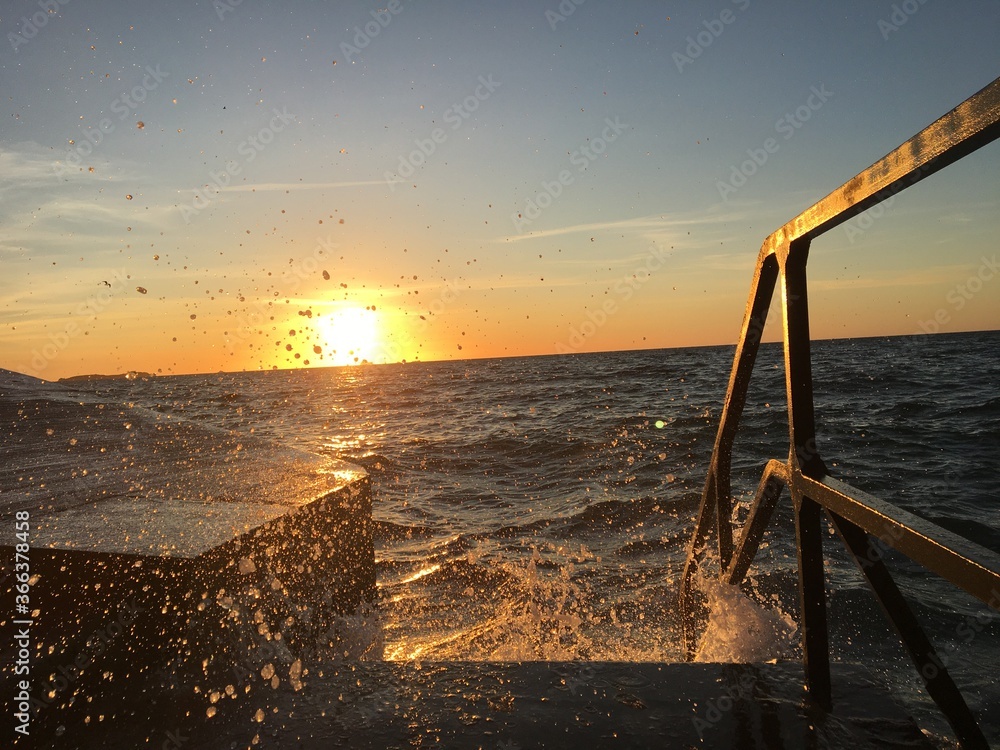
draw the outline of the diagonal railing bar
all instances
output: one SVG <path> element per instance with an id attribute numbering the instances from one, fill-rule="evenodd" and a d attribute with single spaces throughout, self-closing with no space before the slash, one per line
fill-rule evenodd
<path id="1" fill-rule="evenodd" d="M 853 487 L 844 482 L 828 476 L 821 481 L 801 478 L 804 491 L 830 510 L 860 526 L 890 546 L 989 605 L 996 606 L 1000 601 L 1000 556 L 993 552 L 938 525 Z"/>
<path id="2" fill-rule="evenodd" d="M 1000 134 L 1000 125 L 997 115 L 1000 110 L 1000 77 L 975 94 L 772 234 L 764 244 L 769 251 L 800 238 L 814 239 L 819 236 L 995 140 Z"/>
<path id="3" fill-rule="evenodd" d="M 717 529 L 720 556 L 724 569 L 732 556 L 731 507 L 730 471 L 732 452 L 740 417 L 746 402 L 750 379 L 765 325 L 779 270 L 776 257 L 761 255 L 751 285 L 750 299 L 743 322 L 722 414 L 700 508 L 697 525 L 689 546 L 682 578 L 681 611 L 700 613 L 697 618 L 682 620 L 682 629 L 689 658 L 693 658 L 697 640 L 690 628 L 695 620 L 702 620 L 704 613 L 704 604 L 693 586 L 687 585 L 692 579 L 705 552 L 712 525 L 718 518 Z"/>
<path id="4" fill-rule="evenodd" d="M 737 585 L 743 581 L 758 550 L 764 534 L 782 491 L 788 481 L 787 465 L 772 458 L 767 464 L 757 490 L 747 519 L 739 539 L 734 557 L 725 572 L 724 579 L 728 585 Z"/>
<path id="5" fill-rule="evenodd" d="M 747 574 L 784 487 L 789 488 L 795 517 L 802 640 L 806 682 L 811 698 L 821 707 L 829 707 L 831 694 L 822 539 L 824 513 L 834 524 L 919 670 L 927 671 L 937 656 L 883 563 L 868 566 L 864 550 L 876 538 L 993 607 L 1000 605 L 1000 556 L 925 520 L 830 477 L 817 445 L 812 381 L 806 268 L 811 240 L 1000 137 L 1000 77 L 766 238 L 759 252 L 695 530 L 690 541 L 680 589 L 683 634 L 689 658 L 693 658 L 706 614 L 705 600 L 693 583 L 709 551 L 709 538 L 715 530 L 721 578 L 738 585 Z M 772 459 L 766 467 L 746 522 L 736 538 L 731 491 L 732 452 L 775 286 L 781 290 L 789 444 L 787 463 Z M 938 663 L 938 673 L 924 684 L 951 724 L 964 748 L 985 746 L 981 731 L 953 681 Z"/>
<path id="6" fill-rule="evenodd" d="M 943 662 L 937 654 L 881 558 L 871 554 L 872 548 L 868 534 L 860 527 L 828 510 L 827 514 L 876 596 L 886 616 L 894 626 L 924 682 L 926 689 L 942 710 L 963 746 L 988 747 L 986 739 Z"/>

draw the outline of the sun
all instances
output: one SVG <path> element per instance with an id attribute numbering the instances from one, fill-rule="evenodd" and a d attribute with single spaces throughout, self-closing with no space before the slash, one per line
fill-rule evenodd
<path id="1" fill-rule="evenodd" d="M 365 361 L 377 362 L 380 349 L 380 337 L 378 317 L 376 311 L 370 308 L 352 307 L 337 310 L 322 317 L 318 322 L 318 332 L 326 362 L 335 366 L 360 364 Z"/>

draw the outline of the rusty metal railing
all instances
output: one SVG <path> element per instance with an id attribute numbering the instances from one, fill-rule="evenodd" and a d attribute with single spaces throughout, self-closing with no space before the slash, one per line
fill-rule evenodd
<path id="1" fill-rule="evenodd" d="M 870 555 L 873 536 L 993 607 L 1000 589 L 1000 555 L 829 476 L 816 442 L 810 351 L 806 265 L 811 240 L 1000 137 L 1000 77 L 769 236 L 763 244 L 758 257 L 699 514 L 682 577 L 680 599 L 688 657 L 693 659 L 698 632 L 705 620 L 705 605 L 691 581 L 705 556 L 714 524 L 722 580 L 738 585 L 747 573 L 784 487 L 790 491 L 796 528 L 802 644 L 806 684 L 810 698 L 825 709 L 832 706 L 821 524 L 824 513 L 835 528 L 900 637 L 933 700 L 939 705 L 963 747 L 988 747 L 979 725 L 880 557 Z M 785 461 L 768 461 L 746 520 L 736 539 L 730 481 L 732 450 L 774 288 L 780 279 L 790 455 Z"/>

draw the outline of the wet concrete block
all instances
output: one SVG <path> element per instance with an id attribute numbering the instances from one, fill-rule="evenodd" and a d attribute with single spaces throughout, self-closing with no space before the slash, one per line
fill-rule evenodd
<path id="1" fill-rule="evenodd" d="M 280 639 L 283 648 L 317 645 L 338 619 L 373 600 L 376 594 L 369 480 L 362 468 L 125 404 L 109 403 L 87 394 L 0 370 L 0 418 L 3 460 L 0 470 L 0 517 L 12 520 L 0 529 L 0 554 L 7 574 L 19 548 L 13 519 L 28 518 L 29 611 L 17 616 L 13 599 L 16 576 L 6 575 L 0 587 L 0 629 L 7 634 L 14 618 L 31 620 L 32 690 L 40 732 L 76 723 L 99 705 L 120 703 L 131 694 L 224 672 L 245 660 L 245 650 L 260 640 Z M 5 663 L 13 663 L 10 637 L 0 647 Z M 5 693 L 12 674 L 3 673 Z"/>

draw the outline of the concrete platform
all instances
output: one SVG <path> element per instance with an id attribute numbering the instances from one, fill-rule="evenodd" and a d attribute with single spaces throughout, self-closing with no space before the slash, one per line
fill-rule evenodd
<path id="1" fill-rule="evenodd" d="M 246 652 L 278 632 L 284 649 L 307 649 L 321 643 L 340 618 L 373 600 L 376 594 L 369 483 L 365 471 L 359 467 L 125 404 L 108 402 L 89 393 L 0 370 L 0 551 L 5 575 L 15 560 L 15 515 L 26 511 L 30 518 L 30 609 L 16 615 L 10 574 L 0 584 L 1 657 L 6 665 L 13 662 L 12 619 L 31 619 L 32 687 L 39 729 L 69 726 L 85 717 L 80 704 L 109 697 L 119 702 L 131 690 L 209 676 L 244 661 Z M 6 700 L 12 675 L 6 671 L 0 677 Z"/>
<path id="2" fill-rule="evenodd" d="M 304 676 L 297 690 L 286 679 L 274 690 L 265 676 L 258 676 L 249 692 L 222 693 L 214 703 L 207 693 L 196 707 L 186 696 L 160 695 L 131 713 L 119 707 L 102 722 L 92 721 L 73 734 L 54 738 L 51 748 L 115 748 L 160 747 L 170 739 L 186 749 L 265 748 L 385 750 L 389 748 L 442 748 L 498 750 L 549 748 L 740 748 L 744 750 L 783 748 L 917 749 L 933 747 L 902 710 L 883 693 L 861 667 L 839 665 L 834 669 L 835 709 L 830 715 L 809 707 L 804 699 L 801 664 L 718 665 L 714 664 L 588 663 L 426 663 L 420 666 L 375 662 L 331 665 Z"/>

